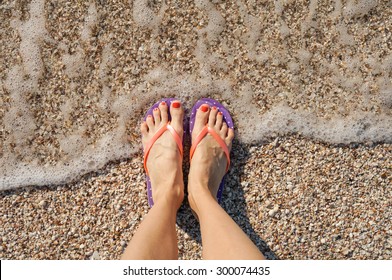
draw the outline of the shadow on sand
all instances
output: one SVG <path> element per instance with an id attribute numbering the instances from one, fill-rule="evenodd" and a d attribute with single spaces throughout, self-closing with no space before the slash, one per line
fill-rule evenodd
<path id="1" fill-rule="evenodd" d="M 276 255 L 269 247 L 264 240 L 262 240 L 258 233 L 254 231 L 248 217 L 245 198 L 243 189 L 241 185 L 241 179 L 244 172 L 244 166 L 249 156 L 249 152 L 245 145 L 244 145 L 235 139 L 233 142 L 232 152 L 231 153 L 232 161 L 229 172 L 226 176 L 226 181 L 221 204 L 222 206 L 231 217 L 250 238 L 267 259 L 279 259 Z M 200 244 L 201 244 L 201 234 L 199 224 L 198 222 L 191 212 L 189 205 L 185 198 L 185 201 L 179 210 L 177 217 L 177 225 L 186 232 L 189 236 Z M 189 167 L 189 163 L 188 159 L 184 158 L 184 174 L 188 174 Z M 185 185 L 187 185 L 187 176 L 184 176 L 185 181 Z M 189 147 L 189 145 L 185 145 L 185 147 Z"/>

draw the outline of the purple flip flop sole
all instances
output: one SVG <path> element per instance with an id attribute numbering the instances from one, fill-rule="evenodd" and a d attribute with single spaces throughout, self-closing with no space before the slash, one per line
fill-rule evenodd
<path id="1" fill-rule="evenodd" d="M 218 108 L 218 111 L 222 112 L 223 116 L 223 121 L 227 124 L 229 128 L 234 129 L 234 124 L 231 116 L 227 109 L 220 103 L 217 101 L 213 99 L 209 98 L 203 98 L 199 100 L 198 100 L 192 109 L 190 118 L 189 123 L 189 131 L 191 136 L 194 126 L 197 109 L 204 104 L 206 104 L 212 107 L 214 106 Z M 219 187 L 217 194 L 217 197 L 218 203 L 221 203 L 222 195 L 225 183 L 225 179 L 226 175 L 225 175 L 222 180 Z"/>
<path id="2" fill-rule="evenodd" d="M 163 98 L 157 102 L 151 107 L 148 110 L 145 115 L 144 120 L 145 122 L 146 120 L 148 115 L 153 115 L 153 111 L 156 107 L 157 109 L 162 101 L 166 102 L 167 106 L 170 108 L 172 102 L 179 99 L 171 98 Z M 151 183 L 150 179 L 148 175 L 146 175 L 147 191 L 148 199 L 148 203 L 151 208 L 154 204 L 152 196 L 152 190 Z M 168 117 L 169 121 L 171 120 L 170 109 L 168 112 Z"/>

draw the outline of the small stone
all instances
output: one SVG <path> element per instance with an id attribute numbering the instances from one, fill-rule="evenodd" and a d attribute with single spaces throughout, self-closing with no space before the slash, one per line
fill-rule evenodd
<path id="1" fill-rule="evenodd" d="M 128 222 L 124 220 L 123 219 L 120 223 L 120 227 L 122 228 L 126 228 L 128 226 Z"/>
<path id="2" fill-rule="evenodd" d="M 374 236 L 374 240 L 377 241 L 381 239 L 382 239 L 382 235 L 378 234 Z"/>
<path id="3" fill-rule="evenodd" d="M 101 258 L 98 252 L 96 251 L 95 250 L 90 258 L 92 260 L 100 260 Z"/>
<path id="4" fill-rule="evenodd" d="M 323 244 L 326 243 L 326 239 L 324 238 L 323 238 L 319 241 Z"/>
<path id="5" fill-rule="evenodd" d="M 275 138 L 275 139 L 271 144 L 273 147 L 277 147 L 279 143 L 279 137 Z"/>
<path id="6" fill-rule="evenodd" d="M 241 186 L 244 187 L 248 187 L 249 183 L 250 182 L 247 182 L 243 181 L 242 183 L 241 181 Z"/>
<path id="7" fill-rule="evenodd" d="M 276 157 L 276 159 L 281 160 L 285 157 L 281 154 L 278 154 Z"/>
<path id="8" fill-rule="evenodd" d="M 389 243 L 389 248 L 392 248 L 392 238 L 389 238 L 387 241 L 388 245 Z"/>
<path id="9" fill-rule="evenodd" d="M 46 200 L 41 200 L 38 205 L 42 208 L 45 208 L 48 204 Z"/>
<path id="10" fill-rule="evenodd" d="M 271 217 L 275 217 L 279 209 L 279 206 L 275 206 L 273 209 L 268 212 L 269 216 Z"/>
<path id="11" fill-rule="evenodd" d="M 268 207 L 271 205 L 271 201 L 270 200 L 266 200 L 265 202 L 265 206 Z"/>

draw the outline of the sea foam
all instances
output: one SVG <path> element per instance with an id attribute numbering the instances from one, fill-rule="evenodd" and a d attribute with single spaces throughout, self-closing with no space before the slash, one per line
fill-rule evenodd
<path id="1" fill-rule="evenodd" d="M 196 100 L 202 97 L 213 97 L 222 102 L 233 114 L 238 139 L 246 143 L 267 141 L 277 136 L 298 133 L 306 137 L 334 144 L 344 143 L 392 142 L 392 57 L 390 42 L 383 23 L 391 8 L 387 1 L 331 1 L 330 6 L 324 6 L 315 1 L 242 1 L 235 2 L 199 0 L 181 7 L 168 1 L 135 0 L 120 4 L 102 4 L 87 3 L 83 6 L 56 5 L 57 1 L 32 0 L 27 6 L 27 18 L 13 2 L 1 4 L 2 27 L 0 43 L 3 47 L 0 87 L 1 111 L 0 190 L 31 185 L 63 184 L 74 180 L 81 175 L 101 168 L 110 161 L 127 158 L 141 151 L 138 127 L 146 109 L 161 97 L 178 97 L 188 110 Z M 371 33 L 365 17 L 371 18 L 379 33 Z M 71 10 L 75 12 L 73 19 L 64 25 L 66 30 L 51 25 L 62 24 L 67 16 L 72 18 Z M 17 33 L 18 41 L 11 41 L 4 35 Z M 15 47 L 18 53 L 14 60 L 5 55 L 15 54 Z"/>

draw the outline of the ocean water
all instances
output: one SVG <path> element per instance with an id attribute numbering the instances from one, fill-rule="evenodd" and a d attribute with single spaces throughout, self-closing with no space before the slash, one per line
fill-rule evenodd
<path id="1" fill-rule="evenodd" d="M 367 1 L 363 0 L 299 1 L 290 0 L 262 1 L 251 0 L 223 1 L 216 0 L 174 1 L 152 0 L 116 1 L 1 1 L 0 9 L 0 190 L 31 185 L 62 184 L 73 180 L 83 174 L 99 169 L 109 161 L 128 158 L 141 150 L 138 128 L 144 113 L 154 102 L 163 97 L 178 97 L 189 111 L 196 100 L 202 97 L 212 97 L 222 102 L 233 114 L 237 138 L 245 143 L 265 142 L 279 136 L 297 133 L 309 138 L 335 144 L 392 142 L 392 34 L 391 30 L 392 4 L 389 0 Z"/>

